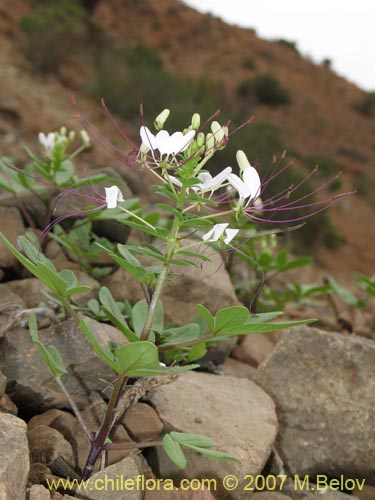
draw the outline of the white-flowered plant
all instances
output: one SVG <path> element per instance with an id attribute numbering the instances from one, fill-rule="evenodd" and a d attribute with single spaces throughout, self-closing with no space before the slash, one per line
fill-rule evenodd
<path id="1" fill-rule="evenodd" d="M 231 227 L 241 220 L 261 220 L 272 210 L 269 220 L 274 221 L 275 203 L 278 210 L 291 210 L 293 188 L 278 197 L 268 200 L 264 198 L 260 175 L 242 150 L 237 152 L 238 174 L 229 165 L 219 172 L 210 171 L 208 163 L 218 150 L 224 149 L 230 137 L 227 124 L 212 121 L 209 132 L 205 133 L 199 113 L 194 113 L 190 124 L 183 130 L 170 133 L 164 128 L 170 113 L 166 108 L 154 120 L 155 134 L 144 124 L 140 127 L 140 138 L 129 153 L 113 147 L 115 155 L 127 164 L 140 170 L 145 182 L 155 181 L 153 188 L 159 199 L 163 197 L 166 202 L 145 209 L 124 190 L 111 182 L 97 188 L 94 194 L 80 192 L 79 187 L 91 185 L 88 181 L 80 182 L 73 172 L 72 160 L 78 152 L 89 145 L 89 137 L 81 132 L 82 146 L 70 156 L 65 152 L 75 136 L 62 129 L 58 132 L 38 135 L 47 160 L 35 160 L 37 167 L 44 175 L 45 184 L 55 182 L 59 189 L 64 188 L 57 197 L 75 195 L 87 205 L 71 214 L 82 219 L 81 226 L 96 220 L 114 220 L 136 230 L 130 242 L 109 246 L 96 242 L 98 249 L 107 254 L 116 266 L 120 266 L 141 284 L 145 299 L 137 303 L 118 304 L 105 286 L 101 287 L 97 298 L 89 301 L 85 313 L 111 323 L 124 334 L 123 344 L 102 347 L 73 299 L 76 294 L 87 291 L 88 287 L 79 285 L 73 271 L 60 271 L 26 238 L 20 238 L 21 252 L 0 234 L 1 239 L 27 269 L 46 285 L 60 307 L 71 314 L 101 360 L 109 366 L 116 375 L 105 416 L 98 434 L 87 433 L 91 448 L 83 474 L 84 480 L 89 477 L 97 460 L 110 445 L 108 438 L 120 412 L 118 406 L 128 381 L 136 378 L 159 377 L 197 368 L 195 362 L 207 353 L 207 345 L 238 335 L 277 330 L 306 322 L 271 323 L 281 312 L 255 316 L 244 306 L 226 307 L 214 315 L 202 304 L 196 304 L 197 318 L 189 324 L 177 327 L 164 321 L 162 298 L 165 283 L 170 280 L 172 265 L 174 283 L 178 267 L 199 268 L 210 258 L 209 246 L 225 253 L 236 251 L 246 236 L 238 227 Z M 186 459 L 182 449 L 189 448 L 218 459 L 234 459 L 224 453 L 212 450 L 214 442 L 202 436 L 172 432 L 164 437 L 162 444 L 168 456 L 180 467 L 185 467 Z M 66 394 L 61 378 L 67 372 L 60 356 L 53 346 L 43 346 L 38 337 L 36 319 L 31 317 L 30 328 L 36 348 Z M 95 130 L 82 114 L 82 120 L 98 141 L 108 149 L 109 142 Z M 74 412 L 83 423 L 82 417 L 70 397 Z M 48 224 L 48 229 L 61 220 L 64 215 Z M 90 244 L 90 234 L 84 233 L 85 240 Z M 140 448 L 143 444 L 135 443 L 134 448 Z M 57 241 L 62 242 L 61 229 Z M 69 242 L 71 252 L 75 246 Z M 294 203 L 300 204 L 301 198 Z"/>

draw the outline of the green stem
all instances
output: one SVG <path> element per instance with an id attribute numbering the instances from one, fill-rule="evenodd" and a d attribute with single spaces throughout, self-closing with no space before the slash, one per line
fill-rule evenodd
<path id="1" fill-rule="evenodd" d="M 176 215 L 173 220 L 168 240 L 166 259 L 159 274 L 149 307 L 141 335 L 140 340 L 144 341 L 148 339 L 152 326 L 156 312 L 167 277 L 171 261 L 177 246 L 177 239 L 180 226 L 179 219 Z"/>

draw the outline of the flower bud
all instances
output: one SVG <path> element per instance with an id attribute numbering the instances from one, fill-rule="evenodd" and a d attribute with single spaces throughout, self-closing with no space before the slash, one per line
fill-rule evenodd
<path id="1" fill-rule="evenodd" d="M 85 147 L 89 147 L 91 143 L 90 142 L 90 138 L 86 131 L 85 130 L 81 130 L 80 133 L 81 139 Z"/>
<path id="2" fill-rule="evenodd" d="M 214 136 L 212 133 L 208 133 L 206 136 L 206 153 L 214 153 L 215 149 L 215 141 Z"/>
<path id="3" fill-rule="evenodd" d="M 200 126 L 201 119 L 199 113 L 194 113 L 192 117 L 191 126 L 192 129 L 194 130 L 198 130 Z"/>
<path id="4" fill-rule="evenodd" d="M 75 133 L 74 131 L 70 131 L 68 136 L 68 140 L 71 142 L 73 142 L 75 138 Z M 60 141 L 62 139 L 63 141 L 64 137 L 59 136 L 61 137 Z"/>
<path id="5" fill-rule="evenodd" d="M 205 134 L 202 132 L 200 132 L 196 137 L 196 141 L 198 148 L 200 148 L 204 145 L 205 141 Z"/>
<path id="6" fill-rule="evenodd" d="M 237 162 L 240 168 L 240 170 L 243 170 L 251 166 L 247 158 L 245 153 L 241 150 L 238 150 L 236 154 L 236 156 Z"/>
<path id="7" fill-rule="evenodd" d="M 154 125 L 157 130 L 159 130 L 163 129 L 165 123 L 169 116 L 170 112 L 170 110 L 168 109 L 164 109 L 156 118 L 154 122 Z"/>
<path id="8" fill-rule="evenodd" d="M 59 135 L 64 136 L 66 136 L 67 130 L 65 126 L 63 126 L 60 128 Z"/>

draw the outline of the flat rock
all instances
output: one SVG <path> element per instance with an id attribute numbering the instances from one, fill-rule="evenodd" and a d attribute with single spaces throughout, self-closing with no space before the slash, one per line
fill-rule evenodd
<path id="1" fill-rule="evenodd" d="M 291 497 L 279 492 L 273 491 L 265 491 L 263 492 L 257 492 L 253 495 L 251 496 L 251 500 L 292 500 Z"/>
<path id="2" fill-rule="evenodd" d="M 29 453 L 25 422 L 17 417 L 7 413 L 0 413 L 0 496 L 1 500 L 24 500 L 26 497 L 26 487 L 30 464 L 29 463 Z"/>
<path id="3" fill-rule="evenodd" d="M 121 421 L 125 426 L 128 431 L 136 440 L 141 441 L 154 440 L 162 433 L 164 426 L 156 412 L 150 405 L 143 403 L 138 403 L 128 409 Z"/>
<path id="4" fill-rule="evenodd" d="M 267 334 L 251 334 L 243 337 L 240 344 L 236 346 L 231 355 L 236 359 L 252 366 L 256 367 L 265 360 L 272 351 L 274 349 L 275 343 L 270 340 L 267 336 Z"/>
<path id="5" fill-rule="evenodd" d="M 32 462 L 44 463 L 49 467 L 57 458 L 61 457 L 66 462 L 74 468 L 75 465 L 74 454 L 71 444 L 65 439 L 61 433 L 54 429 L 40 424 L 39 426 L 35 427 L 27 433 L 30 451 L 30 458 Z"/>
<path id="6" fill-rule="evenodd" d="M 368 480 L 372 485 L 375 481 L 375 428 L 373 424 L 375 417 L 375 343 L 368 339 L 328 332 L 306 327 L 300 327 L 286 332 L 266 361 L 259 368 L 256 380 L 275 401 L 279 417 L 280 425 L 277 447 L 290 474 L 326 474 L 332 477 L 338 477 L 342 474 L 348 477 Z"/>
<path id="7" fill-rule="evenodd" d="M 217 442 L 217 449 L 240 459 L 241 463 L 230 461 L 216 461 L 192 452 L 185 452 L 188 459 L 188 467 L 181 472 L 167 457 L 162 449 L 156 448 L 159 469 L 162 477 L 171 478 L 178 481 L 184 478 L 218 478 L 218 491 L 220 495 L 225 493 L 220 484 L 223 477 L 230 473 L 242 479 L 246 474 L 260 474 L 271 452 L 272 445 L 277 433 L 278 426 L 273 400 L 251 380 L 217 376 L 203 373 L 187 372 L 179 377 L 175 383 L 157 388 L 150 396 L 150 400 L 164 422 L 167 433 L 171 430 L 205 435 Z M 248 498 L 247 492 L 240 491 L 246 483 L 240 481 L 239 487 L 233 494 L 233 499 L 240 500 Z"/>
<path id="8" fill-rule="evenodd" d="M 7 392 L 17 406 L 30 414 L 44 411 L 50 408 L 69 408 L 69 403 L 57 385 L 55 380 L 37 353 L 28 330 L 19 328 L 14 328 L 5 335 L 0 352 L 0 368 L 8 380 Z M 68 320 L 61 323 L 39 331 L 40 340 L 46 345 L 54 345 L 60 353 L 69 373 L 61 378 L 72 397 L 80 408 L 87 404 L 89 395 L 92 391 L 103 389 L 105 384 L 101 380 L 112 380 L 114 373 L 96 355 L 86 339 L 73 320 Z M 119 346 L 127 341 L 121 332 L 111 326 L 88 319 L 94 333 L 101 344 L 106 347 L 109 340 L 116 342 Z"/>
<path id="9" fill-rule="evenodd" d="M 223 364 L 218 367 L 222 372 L 225 376 L 230 376 L 240 378 L 244 378 L 252 380 L 255 378 L 256 368 L 248 364 L 229 357 L 225 361 Z"/>
<path id="10" fill-rule="evenodd" d="M 42 485 L 38 484 L 34 484 L 30 489 L 29 493 L 29 497 L 28 500 L 50 500 L 51 496 L 49 490 Z"/>

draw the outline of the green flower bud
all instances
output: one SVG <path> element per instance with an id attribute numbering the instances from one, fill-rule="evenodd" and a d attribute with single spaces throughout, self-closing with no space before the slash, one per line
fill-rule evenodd
<path id="1" fill-rule="evenodd" d="M 208 133 L 206 136 L 206 152 L 211 154 L 214 153 L 215 149 L 215 141 L 214 136 L 212 133 Z"/>
<path id="2" fill-rule="evenodd" d="M 59 135 L 64 136 L 66 136 L 67 130 L 65 126 L 64 126 L 60 128 Z"/>
<path id="3" fill-rule="evenodd" d="M 198 148 L 202 147 L 205 143 L 205 134 L 202 132 L 200 132 L 196 137 L 196 141 Z"/>
<path id="4" fill-rule="evenodd" d="M 165 123 L 169 116 L 170 112 L 170 110 L 168 109 L 164 109 L 156 118 L 154 122 L 154 125 L 157 130 L 159 130 L 163 129 Z"/>
<path id="5" fill-rule="evenodd" d="M 192 129 L 194 130 L 198 130 L 200 126 L 201 120 L 199 113 L 194 113 L 192 117 L 191 126 Z"/>
<path id="6" fill-rule="evenodd" d="M 68 140 L 71 142 L 73 142 L 75 138 L 75 134 L 76 135 L 74 131 L 70 131 L 68 136 Z M 64 133 L 63 135 L 65 135 Z"/>

